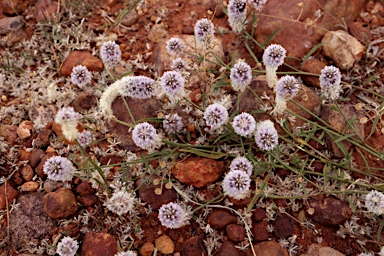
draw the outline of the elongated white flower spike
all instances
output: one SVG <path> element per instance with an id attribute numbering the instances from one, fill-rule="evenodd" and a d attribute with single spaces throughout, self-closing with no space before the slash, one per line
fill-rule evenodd
<path id="1" fill-rule="evenodd" d="M 278 67 L 284 63 L 284 59 L 286 56 L 286 51 L 281 45 L 275 44 L 270 44 L 265 50 L 263 56 L 263 62 L 266 68 L 266 79 L 269 87 L 275 89 L 278 78 L 277 80 L 276 70 L 277 72 Z"/>
<path id="2" fill-rule="evenodd" d="M 299 82 L 292 76 L 287 75 L 282 77 L 281 77 L 277 83 L 276 88 L 276 96 L 275 100 L 276 104 L 274 109 L 271 113 L 277 115 L 282 115 L 286 109 L 287 107 L 287 100 L 292 99 L 297 93 L 299 89 Z"/>
<path id="3" fill-rule="evenodd" d="M 252 73 L 251 68 L 247 63 L 243 61 L 239 61 L 239 62 L 235 64 L 233 68 L 231 70 L 230 76 L 231 80 L 231 84 L 232 86 L 235 91 L 243 92 L 250 83 L 251 83 L 252 79 Z"/>
<path id="4" fill-rule="evenodd" d="M 230 0 L 228 6 L 228 20 L 231 27 L 233 31 L 237 33 L 242 31 L 243 27 L 243 24 L 246 18 L 247 8 L 247 4 L 246 0 Z"/>
<path id="5" fill-rule="evenodd" d="M 333 66 L 326 66 L 321 70 L 321 74 L 319 78 L 320 79 L 321 95 L 326 99 L 332 100 L 336 100 L 339 98 L 341 90 L 341 74 L 339 69 Z"/>

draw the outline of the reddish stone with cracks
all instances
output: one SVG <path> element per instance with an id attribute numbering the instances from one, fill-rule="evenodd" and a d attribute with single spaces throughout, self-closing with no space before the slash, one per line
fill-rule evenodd
<path id="1" fill-rule="evenodd" d="M 173 169 L 172 168 L 172 173 L 178 181 L 191 185 L 198 188 L 202 188 L 214 182 L 223 175 L 225 170 L 225 166 L 223 162 L 217 161 L 213 159 L 205 158 L 194 157 L 190 157 L 180 162 L 176 163 Z"/>
<path id="2" fill-rule="evenodd" d="M 83 241 L 83 243 L 81 251 L 81 255 L 84 256 L 114 256 L 118 251 L 118 245 L 115 238 L 110 234 L 106 233 L 88 232 L 90 233 L 87 233 Z"/>
<path id="3" fill-rule="evenodd" d="M 48 216 L 54 219 L 60 219 L 65 218 L 77 212 L 77 204 L 76 199 L 74 195 L 70 189 L 65 188 L 61 188 L 56 191 L 46 194 L 43 199 L 44 205 L 44 209 Z"/>

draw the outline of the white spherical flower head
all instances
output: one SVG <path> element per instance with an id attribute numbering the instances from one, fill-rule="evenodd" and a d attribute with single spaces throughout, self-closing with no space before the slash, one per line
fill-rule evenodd
<path id="1" fill-rule="evenodd" d="M 118 45 L 113 41 L 107 41 L 109 42 L 104 42 L 100 50 L 101 60 L 102 58 L 103 63 L 107 65 L 108 66 L 115 66 L 121 59 L 121 51 L 119 45 Z"/>
<path id="2" fill-rule="evenodd" d="M 204 118 L 207 126 L 210 126 L 213 130 L 217 129 L 228 120 L 228 113 L 225 107 L 219 104 L 215 103 L 216 104 L 212 104 L 207 107 L 204 113 Z"/>
<path id="3" fill-rule="evenodd" d="M 263 62 L 265 66 L 268 66 L 273 68 L 277 68 L 284 63 L 284 60 L 286 56 L 286 50 L 281 45 L 275 44 L 270 44 L 265 50 L 263 56 Z"/>
<path id="4" fill-rule="evenodd" d="M 171 68 L 174 69 L 174 70 L 179 72 L 185 69 L 185 67 L 189 64 L 186 61 L 181 58 L 177 58 L 172 61 L 172 63 Z"/>
<path id="5" fill-rule="evenodd" d="M 195 37 L 197 42 L 200 46 L 204 46 L 206 44 L 208 45 L 213 41 L 214 37 L 214 26 L 212 22 L 206 18 L 204 18 L 200 20 L 195 24 L 194 31 Z"/>
<path id="6" fill-rule="evenodd" d="M 251 5 L 253 5 L 254 8 L 259 11 L 261 10 L 263 6 L 267 1 L 268 0 L 248 0 Z"/>
<path id="7" fill-rule="evenodd" d="M 124 252 L 120 252 L 114 255 L 115 256 L 137 256 L 137 253 L 131 250 Z"/>
<path id="8" fill-rule="evenodd" d="M 43 172 L 47 175 L 49 179 L 57 181 L 71 181 L 76 170 L 71 161 L 66 158 L 59 156 L 53 156 L 46 161 L 43 167 Z"/>
<path id="9" fill-rule="evenodd" d="M 164 120 L 163 122 L 163 126 L 166 132 L 169 133 L 178 133 L 183 127 L 182 118 L 176 113 L 170 115 L 166 115 Z"/>
<path id="10" fill-rule="evenodd" d="M 255 138 L 256 142 L 256 143 L 260 149 L 268 151 L 268 150 L 272 150 L 274 148 L 278 145 L 278 135 L 277 131 L 274 126 L 273 122 L 269 120 L 266 120 L 261 122 L 257 125 Z"/>
<path id="11" fill-rule="evenodd" d="M 374 190 L 370 191 L 366 196 L 365 201 L 365 204 L 369 212 L 372 212 L 378 215 L 380 215 L 384 213 L 384 194 L 378 191 Z"/>
<path id="12" fill-rule="evenodd" d="M 135 144 L 139 147 L 146 150 L 151 148 L 156 144 L 157 136 L 156 129 L 150 124 L 146 122 L 144 122 L 136 125 L 132 132 L 132 138 Z"/>
<path id="13" fill-rule="evenodd" d="M 82 147 L 86 147 L 92 140 L 92 133 L 89 131 L 84 130 L 84 131 L 78 134 L 78 138 L 77 139 L 79 143 Z"/>
<path id="14" fill-rule="evenodd" d="M 248 113 L 246 113 L 244 112 L 234 117 L 232 125 L 236 133 L 241 136 L 247 136 L 251 135 L 254 131 L 256 126 L 256 122 L 253 116 Z"/>
<path id="15" fill-rule="evenodd" d="M 90 83 L 91 79 L 91 75 L 87 68 L 87 67 L 80 65 L 73 67 L 71 74 L 71 79 L 72 83 L 76 85 L 80 88 L 84 87 L 87 83 Z"/>
<path id="16" fill-rule="evenodd" d="M 77 241 L 70 237 L 65 237 L 58 243 L 56 253 L 61 256 L 72 256 L 76 255 L 77 249 L 78 251 L 79 246 Z"/>
<path id="17" fill-rule="evenodd" d="M 176 71 L 166 71 L 161 78 L 161 86 L 163 90 L 168 97 L 172 99 L 177 99 L 183 94 L 185 81 L 182 75 Z"/>
<path id="18" fill-rule="evenodd" d="M 231 163 L 229 167 L 231 171 L 235 170 L 239 170 L 243 171 L 249 175 L 250 176 L 252 175 L 253 171 L 253 167 L 250 161 L 244 157 L 236 157 Z"/>
<path id="19" fill-rule="evenodd" d="M 175 203 L 172 202 L 167 204 L 162 205 L 160 209 L 159 210 L 159 219 L 162 225 L 168 228 L 172 229 L 176 229 L 181 227 L 184 226 L 185 214 L 186 214 L 182 207 L 179 205 Z"/>
<path id="20" fill-rule="evenodd" d="M 239 91 L 241 92 L 245 90 L 246 88 L 250 83 L 252 79 L 252 74 L 251 67 L 246 63 L 241 61 L 241 62 L 236 63 L 232 69 L 230 74 L 231 84 L 232 86 L 235 91 Z"/>
<path id="21" fill-rule="evenodd" d="M 243 199 L 247 197 L 250 186 L 250 181 L 251 183 L 250 177 L 247 173 L 241 170 L 231 170 L 225 177 L 223 181 L 223 190 L 225 194 L 237 200 L 239 200 Z"/>
<path id="22" fill-rule="evenodd" d="M 284 75 L 286 76 L 281 77 L 277 83 L 276 88 L 276 93 L 280 98 L 285 99 L 292 99 L 298 92 L 300 85 L 296 78 L 292 76 L 288 75 Z"/>
<path id="23" fill-rule="evenodd" d="M 153 96 L 155 92 L 155 81 L 152 79 L 148 77 L 144 76 L 127 76 L 122 78 L 118 89 L 119 93 L 123 96 L 127 96 L 129 97 L 141 99 L 145 99 L 149 98 Z"/>
<path id="24" fill-rule="evenodd" d="M 332 100 L 336 100 L 339 98 L 341 90 L 341 74 L 339 69 L 333 66 L 326 66 L 321 70 L 321 74 L 319 78 L 320 81 L 321 93 L 324 98 Z"/>
<path id="25" fill-rule="evenodd" d="M 180 55 L 183 51 L 185 47 L 184 43 L 178 38 L 172 38 L 168 40 L 166 44 L 166 49 L 168 53 L 176 55 Z"/>
<path id="26" fill-rule="evenodd" d="M 132 194 L 125 191 L 116 191 L 112 196 L 107 202 L 107 208 L 118 215 L 122 215 L 132 211 L 134 207 L 134 198 Z"/>
<path id="27" fill-rule="evenodd" d="M 247 5 L 246 0 L 230 0 L 228 6 L 228 17 L 229 23 L 231 27 L 234 32 L 241 32 L 243 28 L 243 23 L 246 18 L 247 10 Z"/>

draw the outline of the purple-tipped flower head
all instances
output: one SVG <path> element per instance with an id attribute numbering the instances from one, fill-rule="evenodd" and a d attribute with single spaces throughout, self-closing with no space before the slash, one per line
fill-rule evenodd
<path id="1" fill-rule="evenodd" d="M 231 70 L 230 76 L 231 80 L 231 84 L 233 88 L 235 91 L 239 91 L 241 92 L 245 90 L 246 86 L 248 86 L 250 83 L 252 79 L 252 74 L 251 67 L 246 63 L 241 61 L 241 62 L 236 63 L 232 69 Z"/>
<path id="2" fill-rule="evenodd" d="M 228 113 L 224 106 L 216 103 L 212 104 L 207 107 L 204 113 L 204 120 L 205 118 L 206 125 L 210 126 L 213 130 L 217 129 L 228 120 Z"/>
<path id="3" fill-rule="evenodd" d="M 324 98 L 332 100 L 337 100 L 339 97 L 341 90 L 341 74 L 339 69 L 333 66 L 326 66 L 321 70 L 321 74 L 319 78 L 320 80 L 321 93 Z"/>
<path id="4" fill-rule="evenodd" d="M 144 122 L 136 125 L 132 133 L 132 138 L 135 144 L 139 147 L 143 149 L 147 149 L 151 148 L 156 144 L 157 140 L 157 136 L 156 129 L 150 124 L 146 122 Z"/>
<path id="5" fill-rule="evenodd" d="M 53 156 L 46 161 L 43 167 L 43 172 L 47 175 L 49 179 L 57 181 L 68 181 L 72 180 L 74 173 L 76 170 L 71 161 L 66 158 L 59 156 Z"/>
<path id="6" fill-rule="evenodd" d="M 72 256 L 76 255 L 77 249 L 78 251 L 79 246 L 77 241 L 70 237 L 65 237 L 58 243 L 56 253 L 60 256 Z"/>
<path id="7" fill-rule="evenodd" d="M 121 59 L 121 51 L 119 45 L 118 45 L 113 41 L 107 41 L 109 42 L 104 42 L 100 50 L 100 52 L 101 58 L 104 64 L 108 66 L 115 66 Z"/>
<path id="8" fill-rule="evenodd" d="M 132 194 L 125 191 L 116 191 L 108 201 L 107 204 L 107 208 L 118 215 L 122 215 L 126 213 L 131 212 L 134 208 L 134 198 Z"/>
<path id="9" fill-rule="evenodd" d="M 247 159 L 244 157 L 236 157 L 231 163 L 229 167 L 231 171 L 236 170 L 240 170 L 246 173 L 250 176 L 251 176 L 253 172 L 253 168 L 251 162 Z"/>
<path id="10" fill-rule="evenodd" d="M 241 170 L 231 170 L 225 177 L 223 181 L 223 189 L 224 193 L 233 198 L 237 200 L 239 200 L 243 199 L 247 197 L 250 186 L 250 181 L 251 183 L 250 177 L 247 173 Z"/>
<path id="11" fill-rule="evenodd" d="M 297 80 L 297 79 L 292 76 L 288 75 L 281 77 L 277 83 L 276 88 L 276 92 L 279 97 L 283 99 L 290 99 L 294 97 L 297 93 L 299 89 L 299 83 Z"/>
<path id="12" fill-rule="evenodd" d="M 78 138 L 77 139 L 79 143 L 82 147 L 86 147 L 92 140 L 92 133 L 90 131 L 84 130 L 84 131 L 78 134 Z"/>
<path id="13" fill-rule="evenodd" d="M 78 113 L 74 111 L 73 107 L 64 107 L 60 109 L 55 117 L 55 122 L 62 125 L 62 124 L 67 123 L 72 123 L 76 125 L 77 125 L 78 120 L 81 118 L 81 114 Z"/>
<path id="14" fill-rule="evenodd" d="M 368 211 L 374 213 L 378 215 L 380 215 L 384 213 L 384 194 L 378 191 L 374 190 L 370 191 L 366 196 L 365 200 L 365 204 L 366 206 Z"/>
<path id="15" fill-rule="evenodd" d="M 166 49 L 168 53 L 176 55 L 180 55 L 183 51 L 185 47 L 184 43 L 178 38 L 172 38 L 168 40 L 166 44 Z"/>
<path id="16" fill-rule="evenodd" d="M 206 42 L 208 45 L 213 41 L 214 37 L 214 26 L 212 22 L 206 18 L 204 18 L 196 22 L 194 29 L 194 32 L 196 40 L 199 45 L 205 45 Z"/>
<path id="17" fill-rule="evenodd" d="M 182 75 L 176 71 L 166 71 L 161 78 L 161 86 L 166 95 L 170 98 L 178 99 L 183 94 L 185 81 Z"/>
<path id="18" fill-rule="evenodd" d="M 264 65 L 269 67 L 276 68 L 276 69 L 285 62 L 284 61 L 284 60 L 286 56 L 286 51 L 281 45 L 275 44 L 270 44 L 265 50 L 263 56 L 263 61 Z"/>
<path id="19" fill-rule="evenodd" d="M 174 69 L 174 70 L 179 72 L 185 69 L 185 67 L 189 64 L 186 61 L 181 58 L 177 58 L 172 61 L 172 63 L 171 68 Z"/>
<path id="20" fill-rule="evenodd" d="M 163 122 L 163 126 L 166 132 L 169 133 L 178 133 L 183 127 L 182 119 L 177 113 L 173 113 L 175 114 L 166 115 L 164 120 Z"/>
<path id="21" fill-rule="evenodd" d="M 234 32 L 241 32 L 243 27 L 243 23 L 246 18 L 247 9 L 247 5 L 246 0 L 230 0 L 228 6 L 228 17 L 229 23 L 231 27 Z"/>
<path id="22" fill-rule="evenodd" d="M 81 88 L 91 81 L 91 75 L 86 66 L 79 65 L 77 66 L 76 66 L 72 69 L 71 78 L 72 83 L 76 85 L 80 88 Z"/>
<path id="23" fill-rule="evenodd" d="M 266 120 L 261 122 L 257 125 L 255 138 L 256 142 L 256 143 L 260 149 L 268 151 L 268 150 L 272 150 L 274 148 L 278 145 L 278 135 L 277 131 L 274 126 L 273 122 L 269 120 Z"/>
<path id="24" fill-rule="evenodd" d="M 162 225 L 168 228 L 172 229 L 176 229 L 181 227 L 184 226 L 185 222 L 186 214 L 182 207 L 179 205 L 175 203 L 172 202 L 167 204 L 162 205 L 160 209 L 159 210 L 159 219 Z"/>
<path id="25" fill-rule="evenodd" d="M 253 116 L 248 113 L 243 112 L 243 113 L 240 114 L 234 117 L 233 122 L 233 127 L 236 133 L 242 136 L 247 136 L 253 133 L 255 129 L 256 125 L 256 122 Z"/>
<path id="26" fill-rule="evenodd" d="M 126 76 L 121 79 L 121 85 L 119 88 L 119 93 L 123 96 L 128 96 L 133 98 L 144 99 L 149 98 L 153 96 L 155 91 L 155 81 L 152 79 L 148 77 L 144 76 Z"/>
<path id="27" fill-rule="evenodd" d="M 253 5 L 254 8 L 259 11 L 261 10 L 263 6 L 267 1 L 268 0 L 248 0 L 251 5 Z"/>
<path id="28" fill-rule="evenodd" d="M 120 252 L 114 255 L 115 256 L 137 256 L 137 253 L 131 250 L 124 252 Z"/>

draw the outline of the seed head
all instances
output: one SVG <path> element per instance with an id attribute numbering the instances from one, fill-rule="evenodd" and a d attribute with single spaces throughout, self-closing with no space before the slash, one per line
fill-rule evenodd
<path id="1" fill-rule="evenodd" d="M 87 83 L 90 83 L 91 79 L 91 75 L 86 66 L 79 65 L 77 66 L 76 66 L 72 69 L 71 78 L 72 83 L 76 85 L 80 88 L 84 87 Z"/>
<path id="2" fill-rule="evenodd" d="M 246 63 L 241 61 L 241 62 L 236 63 L 232 69 L 231 70 L 230 76 L 231 80 L 231 84 L 233 88 L 235 91 L 239 91 L 241 92 L 245 90 L 246 86 L 248 86 L 250 83 L 252 79 L 252 74 L 251 67 Z"/>
<path id="3" fill-rule="evenodd" d="M 116 193 L 115 191 L 111 198 L 108 199 L 107 206 L 108 210 L 112 211 L 118 215 L 122 215 L 133 211 L 134 207 L 134 197 L 132 194 L 125 191 L 117 191 Z"/>
<path id="4" fill-rule="evenodd" d="M 119 45 L 118 45 L 113 41 L 107 41 L 109 42 L 104 42 L 100 50 L 100 52 L 101 58 L 104 64 L 111 67 L 116 65 L 121 59 L 121 51 Z"/>
<path id="5" fill-rule="evenodd" d="M 213 130 L 217 129 L 228 120 L 228 113 L 224 106 L 216 103 L 212 104 L 207 107 L 204 113 L 204 120 L 205 118 L 206 125 L 210 126 Z"/>
<path id="6" fill-rule="evenodd" d="M 149 98 L 153 96 L 155 92 L 155 81 L 152 79 L 145 76 L 126 76 L 121 79 L 121 84 L 118 89 L 120 94 L 123 96 L 128 96 L 133 98 L 144 99 Z"/>
<path id="7" fill-rule="evenodd" d="M 132 132 L 132 138 L 135 144 L 139 147 L 146 150 L 151 148 L 155 145 L 157 140 L 157 136 L 156 129 L 150 124 L 146 122 L 141 123 L 137 124 Z"/>
<path id="8" fill-rule="evenodd" d="M 196 40 L 199 45 L 204 46 L 206 42 L 208 45 L 213 41 L 214 37 L 214 26 L 212 22 L 206 18 L 204 18 L 196 22 L 194 29 L 194 32 Z"/>
<path id="9" fill-rule="evenodd" d="M 60 255 L 61 256 L 72 256 L 76 255 L 77 249 L 78 251 L 79 246 L 77 241 L 70 237 L 65 237 L 58 243 L 56 253 Z"/>
<path id="10" fill-rule="evenodd" d="M 166 49 L 168 53 L 176 55 L 180 55 L 183 51 L 185 47 L 184 43 L 178 38 L 172 38 L 168 40 L 166 44 Z"/>
<path id="11" fill-rule="evenodd" d="M 236 157 L 231 163 L 229 167 L 231 171 L 236 170 L 240 170 L 246 173 L 250 176 L 252 175 L 253 171 L 253 167 L 250 161 L 244 157 Z"/>
<path id="12" fill-rule="evenodd" d="M 266 120 L 261 122 L 257 125 L 255 138 L 256 142 L 256 143 L 260 149 L 268 151 L 269 150 L 271 150 L 277 146 L 278 142 L 278 134 L 275 128 L 273 123 L 269 120 Z"/>
<path id="13" fill-rule="evenodd" d="M 252 4 L 255 9 L 259 11 L 261 10 L 263 6 L 267 1 L 268 0 L 248 0 L 250 4 Z"/>
<path id="14" fill-rule="evenodd" d="M 284 60 L 286 56 L 286 51 L 281 45 L 275 44 L 270 44 L 265 50 L 263 56 L 263 62 L 265 66 L 267 66 L 278 69 L 277 68 L 284 63 Z"/>
<path id="15" fill-rule="evenodd" d="M 250 181 L 251 183 L 250 177 L 247 173 L 241 170 L 233 170 L 229 172 L 228 172 L 223 181 L 223 189 L 224 193 L 233 198 L 237 200 L 239 200 L 243 199 L 247 197 L 250 186 Z"/>
<path id="16" fill-rule="evenodd" d="M 235 132 L 241 136 L 247 136 L 253 133 L 255 129 L 256 125 L 256 122 L 253 116 L 248 113 L 243 112 L 243 113 L 240 114 L 234 117 L 233 122 L 233 124 L 232 124 L 235 131 Z"/>
<path id="17" fill-rule="evenodd" d="M 281 77 L 277 83 L 276 88 L 276 93 L 280 98 L 285 99 L 290 99 L 294 97 L 297 93 L 299 89 L 299 82 L 294 77 L 289 75 L 284 75 L 286 76 Z"/>
<path id="18" fill-rule="evenodd" d="M 246 18 L 247 6 L 246 0 L 230 0 L 228 6 L 228 17 L 229 23 L 231 27 L 234 32 L 241 32 L 243 28 L 243 23 Z"/>
<path id="19" fill-rule="evenodd" d="M 182 75 L 179 73 L 175 71 L 166 71 L 161 78 L 161 86 L 163 90 L 168 97 L 172 99 L 176 99 L 180 98 L 183 94 L 185 81 Z"/>
<path id="20" fill-rule="evenodd" d="M 182 118 L 176 113 L 170 115 L 166 115 L 164 120 L 163 122 L 163 126 L 166 132 L 169 133 L 178 133 L 183 127 Z"/>
<path id="21" fill-rule="evenodd" d="M 384 194 L 378 191 L 374 190 L 370 191 L 366 196 L 365 201 L 365 204 L 369 212 L 372 212 L 378 215 L 380 215 L 384 213 Z"/>
<path id="22" fill-rule="evenodd" d="M 159 219 L 162 225 L 168 228 L 172 229 L 176 229 L 181 227 L 185 225 L 185 222 L 186 214 L 182 207 L 176 203 L 170 202 L 170 203 L 162 205 L 160 209 L 159 210 Z"/>
<path id="23" fill-rule="evenodd" d="M 57 181 L 68 181 L 72 180 L 72 178 L 76 170 L 71 161 L 66 158 L 59 156 L 53 156 L 46 161 L 43 167 L 43 172 L 47 175 L 49 179 Z"/>

